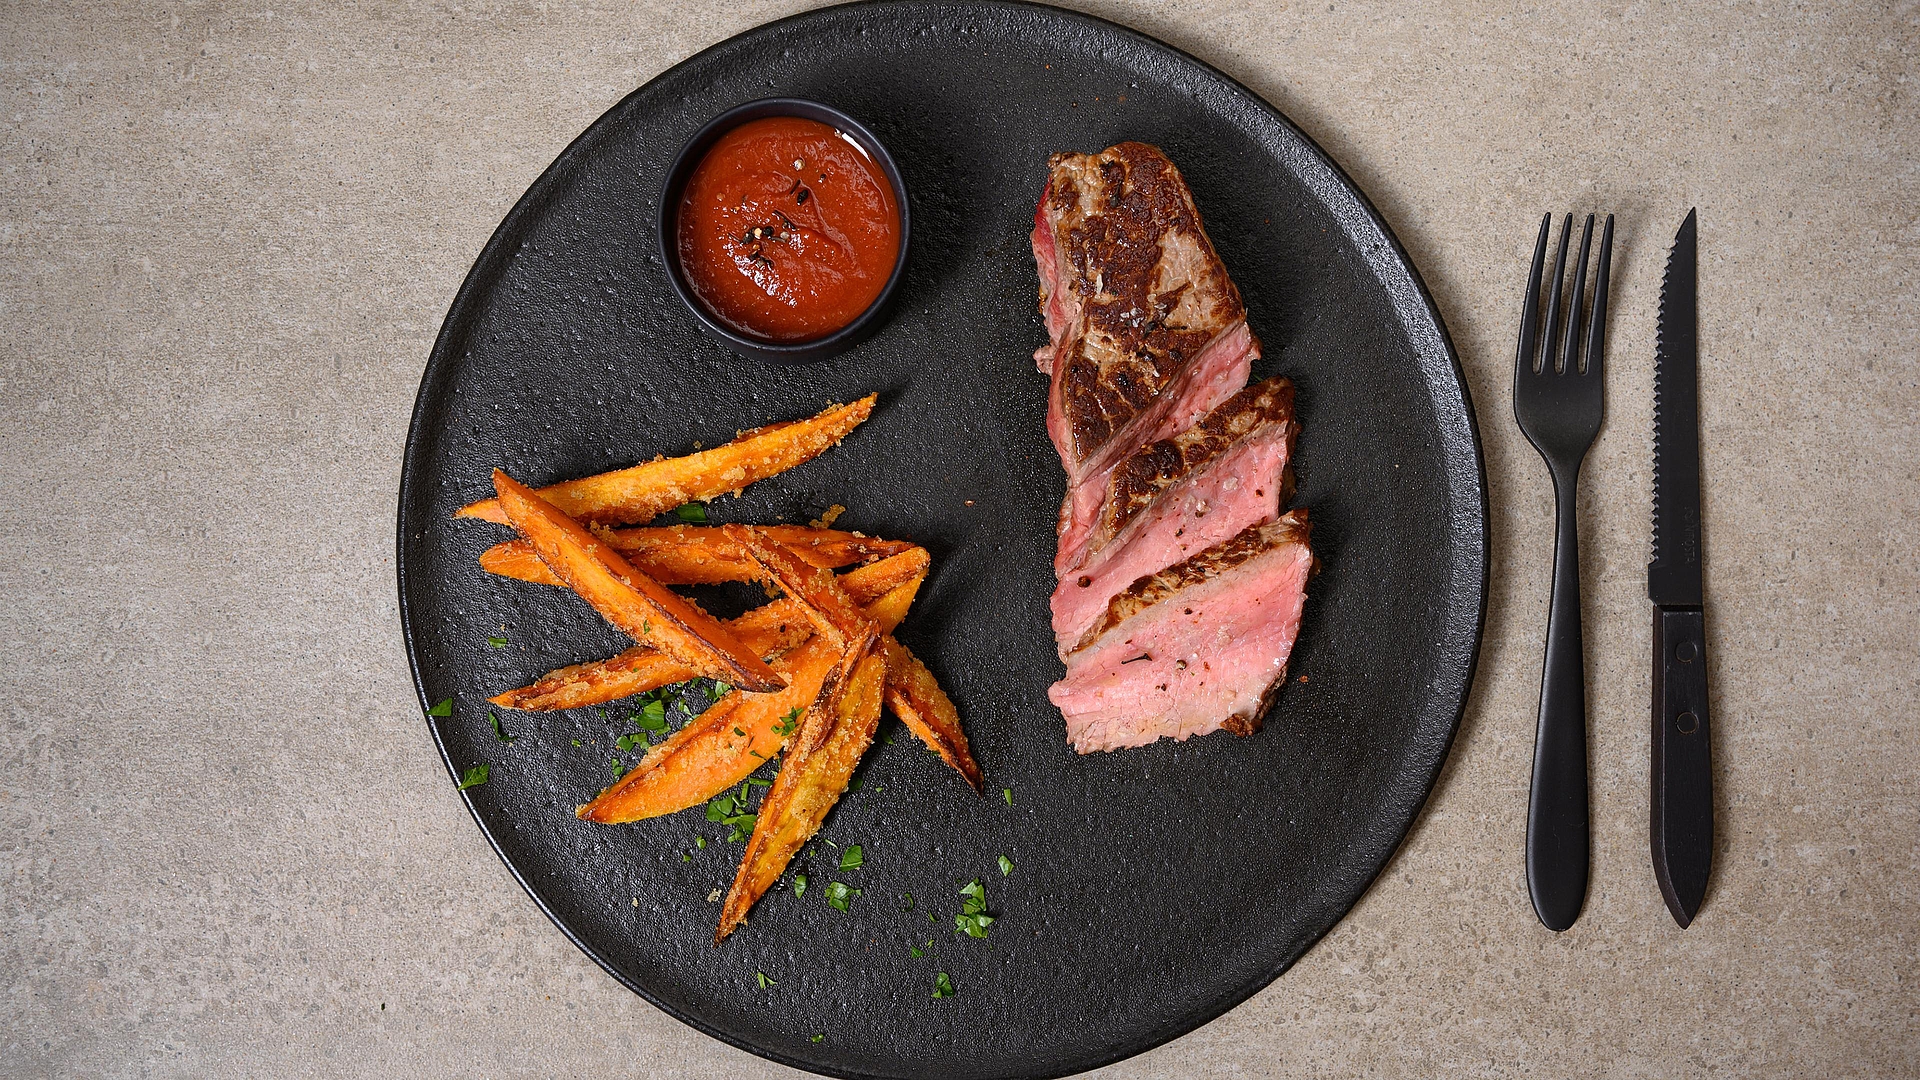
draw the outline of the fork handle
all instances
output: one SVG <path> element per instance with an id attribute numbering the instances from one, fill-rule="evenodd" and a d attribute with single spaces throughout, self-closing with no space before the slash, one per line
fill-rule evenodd
<path id="1" fill-rule="evenodd" d="M 1585 900 L 1589 868 L 1588 759 L 1576 509 L 1577 467 L 1564 480 L 1555 472 L 1557 512 L 1554 568 L 1529 804 L 1526 853 L 1529 891 L 1537 916 L 1550 930 L 1563 931 L 1575 923 Z"/>

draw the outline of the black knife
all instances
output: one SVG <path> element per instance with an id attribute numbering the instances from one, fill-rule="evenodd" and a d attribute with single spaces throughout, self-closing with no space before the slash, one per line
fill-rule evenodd
<path id="1" fill-rule="evenodd" d="M 1691 210 L 1676 236 L 1663 283 L 1658 320 L 1654 393 L 1653 533 L 1647 592 L 1655 608 L 1653 618 L 1651 852 L 1656 877 L 1670 912 L 1683 929 L 1697 914 L 1708 883 L 1713 844 L 1713 801 L 1701 559 L 1702 539 L 1698 405 L 1697 275 L 1697 214 Z"/>

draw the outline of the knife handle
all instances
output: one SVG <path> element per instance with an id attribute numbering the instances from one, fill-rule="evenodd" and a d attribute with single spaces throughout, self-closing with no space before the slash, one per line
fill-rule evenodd
<path id="1" fill-rule="evenodd" d="M 1697 609 L 1655 609 L 1653 626 L 1652 743 L 1651 761 L 1650 842 L 1655 875 L 1670 911 L 1681 928 L 1689 926 L 1703 899 L 1711 865 L 1713 841 L 1712 769 L 1703 610 Z"/>
<path id="2" fill-rule="evenodd" d="M 1554 931 L 1565 931 L 1577 920 L 1586 896 L 1589 872 L 1589 808 L 1587 731 L 1577 525 L 1574 502 L 1577 473 L 1563 485 L 1556 475 L 1557 520 L 1554 567 L 1529 799 L 1526 844 L 1527 879 L 1533 907 L 1542 924 Z"/>

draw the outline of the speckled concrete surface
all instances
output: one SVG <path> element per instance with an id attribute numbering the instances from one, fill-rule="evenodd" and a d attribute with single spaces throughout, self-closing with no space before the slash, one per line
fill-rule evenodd
<path id="1" fill-rule="evenodd" d="M 1920 307 L 1914 4 L 1468 5 L 1417 15 L 1393 5 L 1171 2 L 1090 6 L 1198 53 L 1277 102 L 1352 171 L 1414 254 L 1455 336 L 1481 412 L 1497 544 L 1481 674 L 1450 766 L 1406 845 L 1359 908 L 1282 980 L 1204 1030 L 1106 1072 L 1106 1076 L 1895 1076 L 1920 1074 L 1920 715 L 1920 481 Z M 96 4 L 28 2 L 0 13 L 0 578 L 7 657 L 0 735 L 0 1072 L 8 1076 L 640 1075 L 738 1078 L 789 1073 L 688 1030 L 620 988 L 571 947 L 513 883 L 454 798 L 416 712 L 394 613 L 389 524 L 407 415 L 433 332 L 471 258 L 524 186 L 598 113 L 668 64 L 795 4 Z M 1528 910 L 1519 856 L 1548 565 L 1550 490 L 1543 468 L 1510 423 L 1505 386 L 1519 270 L 1541 210 L 1600 206 L 1621 215 L 1611 410 L 1583 491 L 1594 758 L 1594 890 L 1575 930 L 1549 935 Z M 1719 873 L 1696 928 L 1682 934 L 1664 914 L 1645 856 L 1648 609 L 1643 598 L 1652 314 L 1665 241 L 1689 205 L 1702 206 L 1706 491 L 1722 801 Z"/>

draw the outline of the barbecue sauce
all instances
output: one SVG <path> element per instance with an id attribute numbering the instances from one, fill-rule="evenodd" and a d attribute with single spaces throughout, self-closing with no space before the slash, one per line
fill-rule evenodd
<path id="1" fill-rule="evenodd" d="M 900 215 L 892 185 L 866 152 L 826 123 L 795 117 L 769 117 L 745 123 L 722 136 L 701 160 L 686 185 L 677 213 L 677 248 L 682 269 L 696 297 L 717 320 L 738 332 L 774 342 L 801 342 L 821 338 L 852 323 L 880 296 L 899 256 Z"/>

